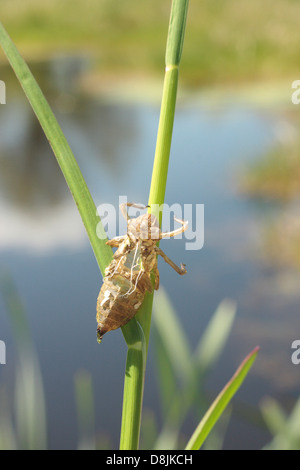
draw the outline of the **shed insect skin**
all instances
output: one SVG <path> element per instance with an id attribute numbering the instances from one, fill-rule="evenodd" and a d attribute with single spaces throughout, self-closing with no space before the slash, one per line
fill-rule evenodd
<path id="1" fill-rule="evenodd" d="M 142 304 L 147 291 L 152 292 L 151 274 L 152 270 L 155 275 L 154 289 L 159 289 L 159 273 L 157 265 L 157 256 L 160 255 L 179 275 L 183 275 L 187 272 L 183 263 L 179 268 L 156 244 L 164 237 L 172 237 L 187 230 L 188 222 L 175 218 L 173 219 L 182 225 L 179 229 L 169 232 L 161 232 L 157 218 L 151 214 L 145 214 L 135 218 L 128 217 L 127 206 L 142 209 L 149 207 L 131 203 L 120 204 L 120 209 L 127 222 L 127 235 L 116 237 L 106 242 L 109 246 L 117 248 L 112 261 L 105 271 L 105 277 L 97 301 L 97 341 L 100 343 L 105 333 L 123 326 L 134 317 Z"/>

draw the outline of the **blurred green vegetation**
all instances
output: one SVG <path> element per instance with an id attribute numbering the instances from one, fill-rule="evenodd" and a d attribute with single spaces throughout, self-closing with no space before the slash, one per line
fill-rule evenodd
<path id="1" fill-rule="evenodd" d="M 269 397 L 268 397 L 261 403 L 261 410 L 266 424 L 273 438 L 264 448 L 264 450 L 300 450 L 300 399 L 298 399 L 289 415 L 286 412 L 280 404 L 275 400 Z"/>
<path id="2" fill-rule="evenodd" d="M 0 275 L 0 292 L 10 319 L 18 354 L 18 358 L 15 376 L 14 389 L 12 393 L 11 387 L 4 383 L 0 382 L 0 450 L 11 450 L 15 449 L 30 450 L 44 450 L 47 445 L 47 422 L 44 386 L 38 358 L 34 347 L 25 309 L 10 273 L 1 268 Z"/>
<path id="3" fill-rule="evenodd" d="M 207 397 L 205 386 L 207 377 L 219 360 L 228 341 L 236 314 L 236 307 L 234 302 L 225 299 L 213 314 L 194 351 L 191 350 L 188 339 L 185 334 L 184 327 L 181 323 L 171 302 L 164 290 L 160 288 L 154 299 L 154 348 L 156 359 L 160 398 L 164 424 L 160 432 L 156 431 L 156 441 L 152 444 L 155 449 L 178 449 L 183 441 L 189 440 L 181 434 L 183 424 L 190 415 L 194 416 L 196 425 L 208 409 L 211 402 Z M 223 440 L 230 412 L 226 411 L 206 442 L 206 446 L 213 446 L 222 447 Z"/>
<path id="4" fill-rule="evenodd" d="M 257 203 L 263 214 L 261 222 L 262 228 L 260 255 L 267 264 L 279 267 L 291 267 L 300 270 L 300 226 L 299 207 L 300 185 L 300 140 L 298 136 L 299 119 L 294 117 L 293 124 L 284 124 L 281 138 L 268 152 L 249 164 L 240 178 L 239 185 L 240 192 Z M 266 218 L 266 210 L 271 207 L 273 209 Z"/>
<path id="5" fill-rule="evenodd" d="M 287 202 L 299 196 L 300 192 L 300 142 L 297 138 L 297 142 L 290 144 L 282 144 L 275 147 L 261 158 L 256 161 L 250 166 L 242 177 L 240 185 L 241 192 L 255 198 L 259 198 L 265 200 L 274 200 Z"/>
<path id="6" fill-rule="evenodd" d="M 229 339 L 236 313 L 235 303 L 225 299 L 219 306 L 209 322 L 194 352 L 191 351 L 184 330 L 168 297 L 162 288 L 156 295 L 154 313 L 154 342 L 157 361 L 157 374 L 163 419 L 163 425 L 160 430 L 154 413 L 148 410 L 143 412 L 142 440 L 142 448 L 158 450 L 163 449 L 182 449 L 186 443 L 187 438 L 182 432 L 182 425 L 191 415 L 195 420 L 202 415 L 210 401 L 206 389 L 207 377 L 220 359 Z M 27 315 L 10 274 L 2 272 L 0 278 L 0 289 L 14 332 L 18 355 L 14 389 L 5 382 L 0 382 L 0 450 L 35 450 L 48 448 L 47 424 L 48 420 L 43 380 L 36 351 L 27 320 Z M 296 402 L 290 416 L 272 397 L 266 397 L 259 409 L 253 409 L 246 404 L 242 404 L 237 408 L 241 417 L 262 429 L 268 429 L 272 440 L 263 448 L 269 450 L 300 450 L 300 431 L 299 427 L 300 399 Z M 95 414 L 93 382 L 90 372 L 80 369 L 74 376 L 74 387 L 77 419 L 78 423 L 78 450 L 112 449 L 109 436 L 95 432 L 97 418 Z M 230 405 L 204 444 L 204 449 L 222 449 L 233 409 Z"/>
<path id="7" fill-rule="evenodd" d="M 172 1 L 151 0 L 144 1 L 136 0 L 117 1 L 107 0 L 45 0 L 41 1 L 37 0 L 1 0 L 1 20 L 27 60 L 44 59 L 56 53 L 90 53 L 95 60 L 96 71 L 118 78 L 124 74 L 154 75 L 162 69 L 164 61 L 164 45 L 167 33 L 166 29 Z M 264 0 L 253 0 L 249 2 L 237 0 L 203 0 L 199 2 L 190 2 L 184 55 L 182 63 L 182 71 L 181 79 L 186 85 L 195 86 L 206 84 L 246 82 L 265 80 L 279 81 L 284 78 L 297 76 L 300 66 L 300 56 L 298 52 L 300 37 L 298 22 L 299 0 Z"/>

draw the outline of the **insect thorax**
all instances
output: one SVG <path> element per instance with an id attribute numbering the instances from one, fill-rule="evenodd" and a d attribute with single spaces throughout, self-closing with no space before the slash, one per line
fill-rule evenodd
<path id="1" fill-rule="evenodd" d="M 136 240 L 150 240 L 156 242 L 160 240 L 160 233 L 159 223 L 157 219 L 154 215 L 150 214 L 145 214 L 133 219 L 129 219 L 128 224 L 127 230 L 128 234 L 133 236 Z"/>

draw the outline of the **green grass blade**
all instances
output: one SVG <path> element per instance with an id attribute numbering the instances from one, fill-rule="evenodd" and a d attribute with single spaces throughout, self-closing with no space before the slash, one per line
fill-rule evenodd
<path id="1" fill-rule="evenodd" d="M 289 433 L 294 439 L 294 441 L 298 441 L 298 449 L 299 447 L 300 426 L 300 399 L 298 399 L 292 411 L 291 415 L 288 420 L 287 427 L 289 431 Z"/>
<path id="2" fill-rule="evenodd" d="M 203 450 L 222 450 L 224 445 L 224 441 L 231 418 L 232 414 L 232 406 L 229 404 L 216 424 L 205 441 L 203 445 Z"/>
<path id="3" fill-rule="evenodd" d="M 5 272 L 1 272 L 0 285 L 3 297 L 13 328 L 12 328 L 18 352 L 18 364 L 16 376 L 15 397 L 16 419 L 18 444 L 23 449 L 33 450 L 46 449 L 47 445 L 46 409 L 43 382 L 38 359 L 33 345 L 25 311 L 21 300 L 10 276 Z"/>
<path id="4" fill-rule="evenodd" d="M 172 306 L 168 297 L 163 289 L 157 292 L 154 304 L 154 317 L 155 325 L 159 333 L 170 363 L 177 379 L 183 384 L 185 384 L 190 380 L 192 373 L 192 365 L 191 360 L 192 354 L 183 327 L 180 323 Z"/>
<path id="5" fill-rule="evenodd" d="M 159 220 L 161 225 L 162 218 L 162 214 L 159 208 L 164 202 L 168 170 L 172 136 L 175 112 L 176 101 L 178 81 L 178 68 L 166 69 L 163 91 L 159 125 L 157 139 L 153 170 L 149 198 L 148 203 L 150 207 L 149 211 L 155 215 Z"/>
<path id="6" fill-rule="evenodd" d="M 262 401 L 261 410 L 263 418 L 271 434 L 275 436 L 281 432 L 285 427 L 287 420 L 287 416 L 280 404 L 272 398 L 269 397 Z"/>
<path id="7" fill-rule="evenodd" d="M 300 446 L 300 399 L 298 399 L 288 418 L 279 403 L 269 397 L 262 406 L 263 415 L 270 430 L 274 435 L 273 440 L 262 449 L 267 450 L 299 450 Z"/>
<path id="8" fill-rule="evenodd" d="M 178 82 L 178 70 L 180 62 L 184 39 L 185 28 L 188 9 L 188 0 L 173 0 L 172 5 L 166 50 L 165 65 L 166 67 L 158 132 L 153 170 L 148 205 L 162 205 L 164 201 L 170 153 L 175 111 Z M 162 214 L 158 210 L 150 207 L 150 211 L 159 218 L 161 223 Z"/>
<path id="9" fill-rule="evenodd" d="M 81 172 L 70 147 L 48 103 L 34 77 L 1 23 L 0 24 L 0 43 L 39 121 L 50 144 L 75 201 L 86 229 L 98 263 L 103 275 L 106 266 L 107 266 L 112 258 L 112 251 L 110 247 L 105 244 L 106 240 L 106 236 L 100 220 L 96 213 L 96 208 Z M 101 239 L 97 237 L 101 233 Z"/>
<path id="10" fill-rule="evenodd" d="M 188 443 L 185 450 L 198 450 L 201 446 L 230 401 L 242 384 L 255 360 L 259 349 L 257 346 L 244 360 L 232 378 L 227 384 L 218 396 L 209 409 L 199 424 Z"/>
<path id="11" fill-rule="evenodd" d="M 141 428 L 141 450 L 153 450 L 155 445 L 156 437 L 158 434 L 158 427 L 156 421 L 156 414 L 152 411 L 146 409 L 143 413 L 143 418 Z"/>
<path id="12" fill-rule="evenodd" d="M 221 353 L 231 330 L 235 315 L 235 306 L 233 302 L 225 300 L 220 304 L 209 323 L 196 349 L 196 353 L 192 355 L 185 337 L 184 331 L 168 298 L 163 290 L 157 293 L 154 305 L 154 320 L 157 331 L 157 344 L 160 348 L 160 354 L 158 362 L 158 368 L 160 380 L 160 389 L 162 389 L 162 401 L 165 413 L 165 424 L 156 444 L 156 449 L 174 449 L 178 440 L 180 428 L 191 407 L 197 402 L 197 409 L 206 409 L 204 396 L 199 391 L 199 385 L 203 380 L 203 374 L 208 371 L 217 360 Z M 167 373 L 161 369 L 160 361 L 168 364 Z M 179 387 L 179 383 L 184 386 Z"/>
<path id="13" fill-rule="evenodd" d="M 168 412 L 170 405 L 170 397 L 172 397 L 176 394 L 177 388 L 177 383 L 175 374 L 170 360 L 169 355 L 166 349 L 159 332 L 154 321 L 153 338 L 154 352 L 157 372 L 159 395 L 160 395 L 161 407 L 165 421 L 167 417 Z"/>
<path id="14" fill-rule="evenodd" d="M 160 209 L 164 202 L 167 179 L 172 136 L 175 112 L 178 82 L 178 69 L 184 37 L 185 26 L 188 7 L 188 0 L 173 0 L 172 5 L 169 30 L 166 51 L 166 67 L 159 121 L 156 148 L 153 167 L 151 183 L 148 201 L 149 208 L 149 212 L 154 214 L 158 219 L 161 225 L 162 217 L 162 212 Z M 147 344 L 148 346 L 150 331 L 153 297 L 153 293 L 146 296 L 145 304 L 145 308 L 138 314 L 138 318 L 143 328 Z M 171 51 L 176 51 L 177 62 L 175 67 L 170 67 L 168 62 Z M 178 24 L 184 25 L 184 27 L 173 27 Z"/>
<path id="15" fill-rule="evenodd" d="M 222 352 L 230 334 L 236 313 L 236 307 L 235 303 L 229 300 L 223 300 L 215 312 L 199 342 L 194 357 L 194 362 L 200 374 L 202 375 L 212 369 L 214 365 L 222 353 Z"/>
<path id="16" fill-rule="evenodd" d="M 78 450 L 95 450 L 96 446 L 95 437 L 95 421 L 94 416 L 95 416 L 93 388 L 91 374 L 84 370 L 79 370 L 74 377 L 76 406 L 78 421 L 79 439 Z"/>
<path id="17" fill-rule="evenodd" d="M 140 325 L 137 323 L 140 329 L 141 340 L 135 343 L 131 343 L 128 349 L 127 355 L 123 399 L 122 419 L 120 441 L 120 450 L 138 449 L 139 443 L 141 420 L 142 406 L 146 360 L 146 342 L 143 336 L 143 331 Z"/>
<path id="18" fill-rule="evenodd" d="M 188 8 L 188 0 L 178 0 L 173 2 L 171 12 L 169 28 L 167 44 L 166 51 L 166 66 L 179 65 L 181 58 L 184 40 L 185 32 L 186 21 Z"/>
<path id="19" fill-rule="evenodd" d="M 15 393 L 16 421 L 19 446 L 25 450 L 45 450 L 47 446 L 46 419 L 46 412 L 43 382 L 36 354 L 23 354 L 20 360 L 20 365 L 17 370 L 16 376 Z"/>
<path id="20" fill-rule="evenodd" d="M 0 451 L 17 450 L 18 447 L 17 442 L 17 438 L 13 424 L 13 414 L 10 408 L 10 403 L 8 394 L 7 389 L 2 386 L 0 389 L 0 405 L 1 403 L 0 412 L 1 417 L 0 424 Z"/>

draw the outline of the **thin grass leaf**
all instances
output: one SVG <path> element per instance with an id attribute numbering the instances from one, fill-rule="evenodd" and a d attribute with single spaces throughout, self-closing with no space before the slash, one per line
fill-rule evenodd
<path id="1" fill-rule="evenodd" d="M 189 408 L 190 403 L 189 396 L 190 387 L 193 382 L 192 369 L 192 359 L 183 329 L 179 323 L 174 310 L 163 288 L 158 294 L 155 300 L 154 307 L 154 321 L 155 327 L 154 331 L 155 347 L 155 351 L 159 381 L 159 389 L 161 397 L 164 420 L 164 425 L 156 440 L 154 450 L 172 450 L 177 449 L 181 426 L 185 418 Z M 181 366 L 177 368 L 176 359 L 177 355 L 172 355 L 179 341 L 180 345 L 181 337 L 187 346 L 183 355 L 185 359 L 181 361 Z"/>
<path id="2" fill-rule="evenodd" d="M 146 351 L 146 342 L 144 338 L 142 340 L 133 344 L 128 348 L 125 374 L 123 398 L 122 419 L 120 441 L 120 450 L 138 449 L 139 443 L 142 408 L 142 402 L 144 386 Z M 143 338 L 143 330 L 137 321 L 137 323 L 140 329 L 140 334 Z"/>
<path id="3" fill-rule="evenodd" d="M 167 424 L 169 425 L 164 425 L 164 426 L 157 439 L 153 450 L 157 451 L 164 450 L 176 450 L 178 444 L 179 434 L 180 428 L 176 426 L 172 425 L 174 426 Z"/>
<path id="4" fill-rule="evenodd" d="M 216 424 L 205 441 L 203 445 L 203 450 L 222 450 L 227 430 L 231 419 L 232 413 L 232 406 L 229 404 Z"/>
<path id="5" fill-rule="evenodd" d="M 180 429 L 191 407 L 197 402 L 197 410 L 205 409 L 206 403 L 205 397 L 199 391 L 199 383 L 203 378 L 202 374 L 215 363 L 223 348 L 230 332 L 235 313 L 235 305 L 229 301 L 223 301 L 213 316 L 200 341 L 195 356 L 191 353 L 182 327 L 179 322 L 176 314 L 164 290 L 157 293 L 154 305 L 154 319 L 157 332 L 157 339 L 156 344 L 159 348 L 159 357 L 157 361 L 160 380 L 160 387 L 165 418 L 164 426 L 157 440 L 155 449 L 175 449 L 179 438 Z M 181 387 L 178 387 L 178 379 L 181 383 Z M 162 369 L 162 364 L 165 364 L 165 369 Z M 200 369 L 202 373 L 199 378 Z"/>
<path id="6" fill-rule="evenodd" d="M 18 445 L 23 449 L 34 450 L 45 449 L 47 445 L 46 416 L 46 411 L 44 389 L 38 359 L 33 345 L 24 307 L 10 276 L 5 272 L 1 272 L 0 283 L 1 290 L 3 297 L 13 328 L 12 328 L 18 350 L 18 358 L 19 362 L 16 375 L 15 399 L 17 434 Z"/>
<path id="7" fill-rule="evenodd" d="M 288 427 L 290 430 L 292 435 L 298 440 L 298 445 L 300 442 L 300 399 L 298 399 L 296 403 L 288 420 Z"/>
<path id="8" fill-rule="evenodd" d="M 78 419 L 79 439 L 78 450 L 95 450 L 96 446 L 95 437 L 95 422 L 94 415 L 95 417 L 94 401 L 92 381 L 91 375 L 86 371 L 82 370 L 77 372 L 74 378 L 76 406 Z"/>
<path id="9" fill-rule="evenodd" d="M 272 426 L 272 431 L 275 432 L 275 424 L 278 430 L 278 431 L 273 440 L 269 444 L 264 447 L 264 450 L 300 450 L 300 399 L 298 399 L 289 417 L 284 420 L 284 412 L 278 403 L 271 399 L 268 399 L 268 404 L 263 406 L 264 416 L 267 420 L 267 424 Z"/>
<path id="10" fill-rule="evenodd" d="M 285 426 L 287 420 L 287 416 L 280 404 L 275 400 L 269 397 L 264 400 L 261 405 L 261 410 L 263 418 L 270 432 L 275 436 L 283 430 Z"/>
<path id="11" fill-rule="evenodd" d="M 166 49 L 166 66 L 169 67 L 172 65 L 178 66 L 180 62 L 181 58 L 184 40 L 186 23 L 188 8 L 188 0 L 179 0 L 173 2 L 170 18 L 168 37 Z"/>
<path id="12" fill-rule="evenodd" d="M 164 420 L 166 420 L 168 412 L 170 405 L 170 397 L 172 397 L 176 394 L 177 388 L 177 383 L 175 374 L 169 356 L 166 351 L 165 346 L 156 327 L 155 327 L 152 334 L 156 364 L 157 374 L 159 387 L 158 388 L 160 397 L 162 414 L 163 414 Z"/>
<path id="13" fill-rule="evenodd" d="M 17 450 L 17 439 L 15 431 L 13 425 L 13 418 L 12 413 L 10 409 L 10 404 L 7 392 L 5 388 L 1 386 L 0 391 L 0 402 L 1 406 L 0 411 L 1 418 L 0 425 L 0 451 L 7 450 Z"/>
<path id="14" fill-rule="evenodd" d="M 198 344 L 194 357 L 194 362 L 201 376 L 211 370 L 219 358 L 225 346 L 232 328 L 236 313 L 236 304 L 230 300 L 225 299 L 219 306 L 210 321 Z"/>
<path id="15" fill-rule="evenodd" d="M 43 383 L 38 360 L 36 355 L 23 353 L 22 357 L 19 358 L 21 365 L 17 368 L 15 390 L 15 403 L 18 443 L 21 449 L 26 450 L 45 450 L 47 446 L 46 417 L 46 412 L 44 390 Z"/>
<path id="16" fill-rule="evenodd" d="M 151 411 L 146 409 L 143 413 L 143 417 L 141 427 L 141 450 L 149 450 L 154 448 L 155 443 L 158 432 L 155 413 Z"/>
<path id="17" fill-rule="evenodd" d="M 178 82 L 178 72 L 183 46 L 188 8 L 189 0 L 173 0 L 172 4 L 167 43 L 166 47 L 165 64 L 166 68 L 162 99 L 158 132 L 153 170 L 149 198 L 148 203 L 150 207 L 149 212 L 153 213 L 158 218 L 161 224 L 162 214 L 158 209 L 150 206 L 159 206 L 164 203 L 170 152 L 175 112 Z"/>
<path id="18" fill-rule="evenodd" d="M 199 424 L 188 443 L 185 450 L 198 450 L 201 446 L 220 417 L 228 404 L 243 382 L 247 375 L 256 358 L 259 349 L 257 346 L 245 359 L 235 373 L 231 380 L 227 384 L 218 396 L 209 409 Z"/>
<path id="19" fill-rule="evenodd" d="M 190 379 L 193 372 L 191 360 L 192 354 L 183 327 L 180 323 L 172 305 L 164 290 L 161 288 L 159 292 L 157 292 L 154 304 L 154 316 L 155 324 L 164 345 L 164 348 L 168 356 L 168 360 L 172 364 L 172 368 L 177 379 L 184 385 Z"/>

